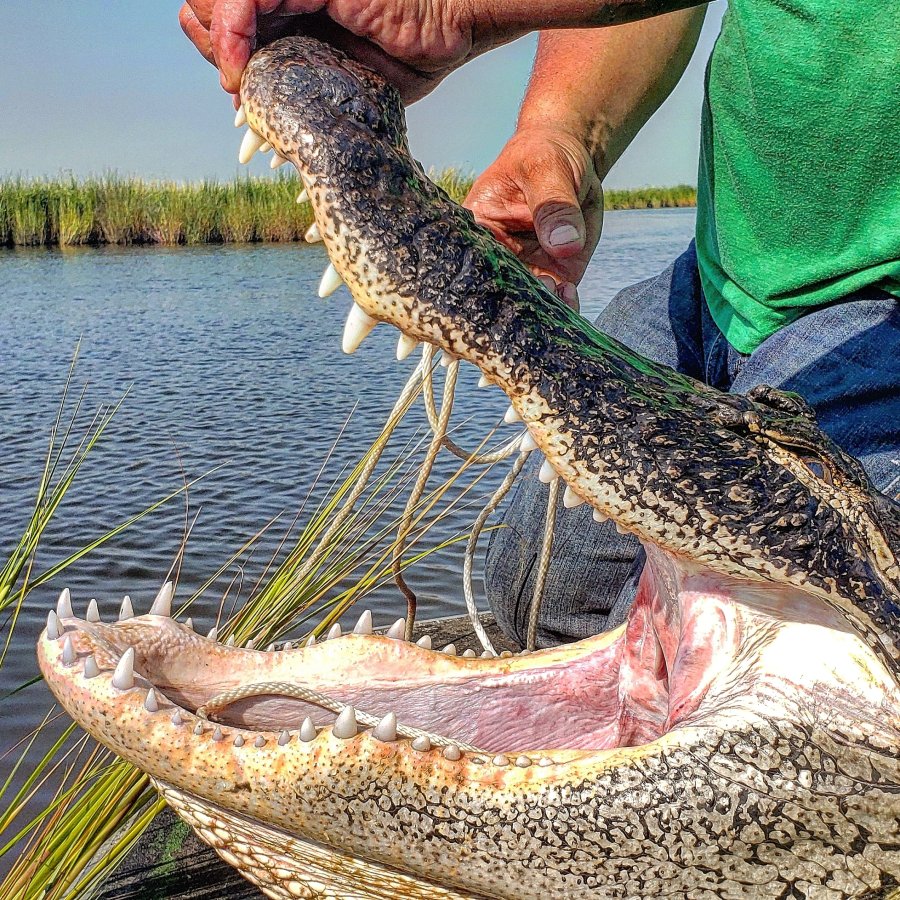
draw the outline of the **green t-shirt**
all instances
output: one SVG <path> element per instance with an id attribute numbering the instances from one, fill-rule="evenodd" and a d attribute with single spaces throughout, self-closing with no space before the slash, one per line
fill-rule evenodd
<path id="1" fill-rule="evenodd" d="M 814 309 L 840 301 L 852 292 L 872 285 L 900 298 L 900 0 L 731 0 L 707 71 L 698 195 L 697 244 L 701 281 L 713 318 L 735 349 L 747 353 L 780 328 Z"/>

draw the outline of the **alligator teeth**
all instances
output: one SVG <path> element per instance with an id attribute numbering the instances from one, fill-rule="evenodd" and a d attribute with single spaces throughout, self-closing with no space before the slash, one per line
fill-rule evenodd
<path id="1" fill-rule="evenodd" d="M 503 650 L 500 654 L 500 658 L 510 658 L 514 655 L 511 651 L 507 650 Z"/>
<path id="2" fill-rule="evenodd" d="M 245 644 L 245 649 L 251 650 L 255 648 L 255 643 L 254 639 L 250 638 Z"/>
<path id="3" fill-rule="evenodd" d="M 100 615 L 98 605 L 96 599 L 91 599 L 87 607 L 85 618 L 88 623 L 96 623 L 100 622 Z"/>
<path id="4" fill-rule="evenodd" d="M 249 128 L 243 137 L 239 152 L 238 157 L 240 164 L 247 164 L 253 156 L 264 144 L 265 140 Z"/>
<path id="5" fill-rule="evenodd" d="M 526 431 L 522 436 L 519 443 L 519 448 L 520 452 L 530 452 L 539 449 L 537 444 L 530 432 Z"/>
<path id="6" fill-rule="evenodd" d="M 59 618 L 71 618 L 74 616 L 72 608 L 70 592 L 68 588 L 64 588 L 61 592 L 58 599 L 56 611 Z"/>
<path id="7" fill-rule="evenodd" d="M 76 657 L 71 637 L 67 635 L 64 640 L 62 654 L 61 656 L 62 664 L 66 666 L 72 666 L 75 662 Z"/>
<path id="8" fill-rule="evenodd" d="M 431 740 L 426 736 L 424 735 L 417 737 L 413 740 L 411 745 L 413 749 L 422 752 L 426 752 L 431 750 Z"/>
<path id="9" fill-rule="evenodd" d="M 184 622 L 185 627 L 192 631 L 194 630 L 194 625 L 192 617 L 188 617 Z"/>
<path id="10" fill-rule="evenodd" d="M 316 643 L 316 637 L 314 633 L 307 638 L 304 644 L 304 647 L 313 647 Z"/>
<path id="11" fill-rule="evenodd" d="M 262 736 L 258 736 L 254 742 L 254 747 L 261 748 L 265 746 L 266 742 L 265 738 Z"/>
<path id="12" fill-rule="evenodd" d="M 509 761 L 505 756 L 501 755 L 495 755 L 492 760 L 493 764 L 499 767 L 503 767 L 508 765 Z"/>
<path id="13" fill-rule="evenodd" d="M 288 162 L 287 159 L 279 155 L 276 151 L 272 158 L 270 162 L 270 168 L 274 170 L 278 168 Z"/>
<path id="14" fill-rule="evenodd" d="M 462 654 L 463 658 L 471 659 L 476 658 L 476 652 L 472 648 L 465 650 Z"/>
<path id="15" fill-rule="evenodd" d="M 266 141 L 259 148 L 258 152 L 262 153 L 266 153 L 272 150 L 272 145 Z"/>
<path id="16" fill-rule="evenodd" d="M 555 470 L 549 460 L 545 460 L 540 468 L 538 476 L 541 483 L 549 484 L 555 481 L 558 476 Z"/>
<path id="17" fill-rule="evenodd" d="M 397 360 L 401 361 L 407 358 L 419 345 L 419 341 L 412 337 L 401 333 L 398 343 L 396 355 Z"/>
<path id="18" fill-rule="evenodd" d="M 329 263 L 321 279 L 318 289 L 318 296 L 324 299 L 331 295 L 340 287 L 343 282 L 339 274 L 333 265 Z"/>
<path id="19" fill-rule="evenodd" d="M 287 745 L 290 741 L 290 735 L 288 731 L 284 730 L 279 734 L 277 742 L 279 746 L 283 746 Z"/>
<path id="20" fill-rule="evenodd" d="M 202 723 L 198 721 L 195 725 L 192 731 L 195 736 L 199 736 L 203 734 L 203 727 Z"/>
<path id="21" fill-rule="evenodd" d="M 173 726 L 178 727 L 184 724 L 184 720 L 179 709 L 176 709 L 173 713 L 171 717 L 171 722 Z"/>
<path id="22" fill-rule="evenodd" d="M 112 685 L 119 690 L 130 690 L 134 685 L 134 666 L 135 652 L 133 648 L 128 648 L 122 656 L 117 664 L 112 677 Z"/>
<path id="23" fill-rule="evenodd" d="M 416 641 L 416 645 L 420 647 L 428 650 L 432 650 L 432 639 L 430 635 L 425 635 Z"/>
<path id="24" fill-rule="evenodd" d="M 132 602 L 129 595 L 125 595 L 122 602 L 118 616 L 118 621 L 123 621 L 134 617 L 134 612 Z"/>
<path id="25" fill-rule="evenodd" d="M 243 747 L 245 742 L 244 739 L 241 735 L 237 735 L 234 739 L 233 746 L 238 747 Z"/>
<path id="26" fill-rule="evenodd" d="M 100 674 L 100 671 L 97 663 L 93 655 L 89 655 L 85 660 L 83 670 L 84 677 L 88 679 L 96 677 Z"/>
<path id="27" fill-rule="evenodd" d="M 397 718 L 395 713 L 389 712 L 381 719 L 372 731 L 372 736 L 381 741 L 386 742 L 392 742 L 397 740 Z"/>
<path id="28" fill-rule="evenodd" d="M 348 316 L 343 333 L 342 344 L 342 351 L 348 354 L 354 353 L 365 338 L 379 322 L 370 316 L 360 307 L 354 303 Z"/>
<path id="29" fill-rule="evenodd" d="M 213 741 L 220 741 L 224 739 L 224 734 L 220 726 L 216 726 L 213 733 Z"/>
<path id="30" fill-rule="evenodd" d="M 217 629 L 214 625 L 207 634 L 207 639 L 213 641 L 217 641 Z"/>
<path id="31" fill-rule="evenodd" d="M 553 765 L 553 760 L 548 757 L 543 757 L 538 761 L 538 765 L 544 767 L 548 766 Z"/>
<path id="32" fill-rule="evenodd" d="M 453 362 L 457 361 L 459 357 L 445 350 L 442 350 L 439 362 L 441 366 L 446 368 Z"/>
<path id="33" fill-rule="evenodd" d="M 317 735 L 317 731 L 315 726 L 310 717 L 306 717 L 303 722 L 299 731 L 300 740 L 306 743 L 313 741 Z"/>
<path id="34" fill-rule="evenodd" d="M 235 116 L 234 123 L 234 127 L 237 128 L 243 127 L 247 121 L 246 114 L 242 105 L 237 110 Z"/>
<path id="35" fill-rule="evenodd" d="M 347 739 L 357 736 L 358 728 L 354 707 L 350 706 L 346 706 L 338 716 L 333 727 L 332 732 L 335 737 Z"/>
<path id="36" fill-rule="evenodd" d="M 579 506 L 585 503 L 585 500 L 573 491 L 570 486 L 567 485 L 563 495 L 563 503 L 564 507 L 571 509 Z"/>
<path id="37" fill-rule="evenodd" d="M 165 617 L 171 617 L 171 610 L 174 591 L 173 582 L 167 581 L 159 591 L 150 608 L 149 614 Z"/>
<path id="38" fill-rule="evenodd" d="M 485 659 L 490 659 L 495 658 L 495 654 L 491 651 L 486 649 L 480 654 L 480 658 Z"/>
<path id="39" fill-rule="evenodd" d="M 516 766 L 524 768 L 531 766 L 531 760 L 528 756 L 521 755 L 516 758 L 515 762 Z"/>
<path id="40" fill-rule="evenodd" d="M 457 656 L 457 649 L 454 643 L 450 643 L 445 646 L 442 650 L 443 653 L 453 656 Z"/>
<path id="41" fill-rule="evenodd" d="M 445 759 L 452 761 L 458 761 L 461 757 L 461 751 L 456 745 L 450 744 L 443 748 L 442 755 Z"/>
<path id="42" fill-rule="evenodd" d="M 282 650 L 284 652 L 292 650 L 294 648 L 292 642 L 290 641 L 285 641 Z"/>
<path id="43" fill-rule="evenodd" d="M 235 645 L 235 637 L 233 633 L 231 636 L 230 634 L 228 638 L 226 641 L 226 646 L 230 647 L 234 647 Z"/>
<path id="44" fill-rule="evenodd" d="M 154 713 L 159 711 L 159 707 L 155 692 L 152 688 L 148 692 L 145 699 L 144 706 L 145 710 L 149 712 Z"/>
<path id="45" fill-rule="evenodd" d="M 297 197 L 296 202 L 299 204 L 303 203 L 308 202 L 309 199 L 307 190 L 304 188 Z"/>
<path id="46" fill-rule="evenodd" d="M 400 618 L 389 628 L 386 634 L 390 638 L 400 640 L 405 640 L 405 634 L 406 624 L 404 618 Z"/>
<path id="47" fill-rule="evenodd" d="M 360 616 L 353 629 L 353 633 L 359 635 L 370 635 L 373 631 L 373 625 L 372 614 L 370 610 L 365 610 Z"/>
<path id="48" fill-rule="evenodd" d="M 326 635 L 325 640 L 333 640 L 341 637 L 343 632 L 339 623 L 334 623 L 329 630 Z"/>
<path id="49" fill-rule="evenodd" d="M 61 635 L 59 618 L 56 612 L 51 609 L 48 614 L 46 630 L 48 640 L 57 640 Z"/>
<path id="50" fill-rule="evenodd" d="M 514 424 L 521 421 L 521 417 L 512 405 L 510 405 L 504 415 L 504 421 L 508 424 Z"/>
<path id="51" fill-rule="evenodd" d="M 594 522 L 598 523 L 602 523 L 608 520 L 608 516 L 607 516 L 598 509 L 592 509 L 592 517 Z"/>
<path id="52" fill-rule="evenodd" d="M 271 643 L 265 647 L 265 652 L 270 653 L 268 652 L 273 652 L 277 649 L 275 643 Z"/>
<path id="53" fill-rule="evenodd" d="M 617 522 L 615 522 L 615 527 L 617 532 L 621 535 L 628 535 L 630 532 L 625 528 Z"/>
<path id="54" fill-rule="evenodd" d="M 322 242 L 323 238 L 317 223 L 313 222 L 305 233 L 304 237 L 307 242 L 312 243 Z"/>
<path id="55" fill-rule="evenodd" d="M 478 383 L 478 387 L 482 388 L 491 386 L 491 382 L 486 375 L 482 374 L 479 379 Z"/>

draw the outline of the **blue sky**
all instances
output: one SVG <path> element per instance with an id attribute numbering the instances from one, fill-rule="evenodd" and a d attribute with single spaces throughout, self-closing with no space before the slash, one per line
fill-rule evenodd
<path id="1" fill-rule="evenodd" d="M 5 126 L 0 131 L 0 169 L 1 173 L 40 176 L 71 172 L 79 176 L 107 172 L 184 180 L 208 177 L 229 178 L 239 170 L 236 159 L 240 136 L 232 127 L 230 99 L 219 89 L 215 72 L 189 45 L 176 22 L 178 2 L 153 3 L 45 0 L 40 3 L 5 3 L 3 36 L 0 40 L 0 102 Z M 534 45 L 533 36 L 491 53 L 456 72 L 434 94 L 409 110 L 411 143 L 416 156 L 427 166 L 456 165 L 476 172 L 489 164 L 510 134 L 529 71 Z M 717 33 L 723 0 L 712 7 L 698 51 L 678 89 L 639 136 L 606 181 L 609 187 L 695 183 L 703 68 Z M 264 162 L 252 163 L 254 173 L 269 172 Z"/>

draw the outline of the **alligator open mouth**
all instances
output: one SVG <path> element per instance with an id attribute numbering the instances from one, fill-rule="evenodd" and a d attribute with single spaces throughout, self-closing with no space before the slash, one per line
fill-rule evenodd
<path id="1" fill-rule="evenodd" d="M 552 477 L 566 481 L 568 505 L 584 502 L 640 538 L 649 557 L 629 619 L 616 631 L 569 646 L 500 658 L 467 658 L 401 640 L 402 626 L 374 636 L 366 615 L 352 634 L 298 649 L 265 652 L 224 646 L 170 619 L 171 590 L 164 588 L 148 615 L 108 624 L 74 617 L 65 593 L 38 645 L 40 668 L 71 716 L 106 745 L 151 775 L 169 802 L 225 858 L 274 897 L 575 898 L 862 896 L 900 882 L 900 512 L 820 430 L 800 398 L 761 387 L 744 398 L 721 394 L 630 352 L 580 319 L 431 183 L 409 156 L 398 96 L 374 74 L 315 40 L 289 37 L 257 52 L 243 77 L 243 112 L 251 128 L 244 155 L 266 141 L 301 174 L 333 265 L 323 278 L 323 295 L 345 281 L 355 299 L 343 340 L 349 353 L 382 320 L 401 329 L 401 352 L 423 340 L 474 364 L 508 395 Z"/>

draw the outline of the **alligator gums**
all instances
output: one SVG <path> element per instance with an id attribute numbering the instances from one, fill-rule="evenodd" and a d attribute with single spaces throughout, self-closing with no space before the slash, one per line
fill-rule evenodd
<path id="1" fill-rule="evenodd" d="M 900 508 L 872 488 L 859 465 L 823 436 L 801 398 L 762 387 L 745 397 L 724 395 L 629 352 L 572 312 L 430 181 L 409 155 L 399 96 L 373 73 L 318 42 L 293 36 L 256 52 L 244 76 L 245 154 L 266 142 L 299 170 L 335 271 L 326 274 L 325 289 L 342 279 L 355 299 L 343 343 L 351 352 L 379 321 L 400 328 L 402 348 L 425 341 L 475 365 L 506 394 L 573 503 L 584 502 L 642 540 L 648 559 L 628 621 L 617 630 L 567 646 L 503 658 L 469 659 L 372 632 L 365 615 L 355 633 L 300 649 L 270 653 L 225 646 L 172 620 L 165 589 L 149 613 L 112 624 L 74 617 L 66 594 L 38 642 L 41 670 L 66 711 L 102 743 L 149 774 L 170 804 L 221 856 L 273 898 L 598 898 L 879 897 L 900 881 Z M 299 684 L 337 699 L 343 708 L 336 717 L 291 688 Z"/>

